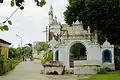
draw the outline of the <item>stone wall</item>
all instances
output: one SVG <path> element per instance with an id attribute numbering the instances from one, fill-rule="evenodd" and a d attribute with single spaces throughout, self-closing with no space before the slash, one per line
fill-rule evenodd
<path id="1" fill-rule="evenodd" d="M 60 76 L 62 74 L 64 69 L 62 68 L 64 67 L 45 67 L 44 69 L 44 73 L 47 74 L 57 72 Z"/>
<path id="2" fill-rule="evenodd" d="M 93 60 L 85 60 L 81 61 L 74 61 L 74 74 L 78 74 L 76 75 L 83 74 L 97 74 L 100 67 L 100 62 Z"/>

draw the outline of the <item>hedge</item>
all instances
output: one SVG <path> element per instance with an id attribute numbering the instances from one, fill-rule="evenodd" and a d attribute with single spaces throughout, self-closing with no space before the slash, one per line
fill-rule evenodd
<path id="1" fill-rule="evenodd" d="M 4 59 L 2 60 L 1 58 L 0 63 L 0 76 L 11 70 L 15 68 L 15 67 L 19 62 L 19 61 L 11 59 Z"/>

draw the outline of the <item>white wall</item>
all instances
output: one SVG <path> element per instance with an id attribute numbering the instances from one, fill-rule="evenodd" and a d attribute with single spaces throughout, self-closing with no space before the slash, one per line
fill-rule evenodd
<path id="1" fill-rule="evenodd" d="M 67 51 L 67 47 L 65 46 L 60 46 L 59 51 L 59 61 L 63 61 L 65 66 L 68 66 L 69 64 L 69 55 Z"/>
<path id="2" fill-rule="evenodd" d="M 102 64 L 102 51 L 106 48 L 101 49 L 99 45 L 97 44 L 91 44 L 88 42 L 84 40 L 77 40 L 79 41 L 73 40 L 69 40 L 71 41 L 68 41 L 66 46 L 64 45 L 65 46 L 60 46 L 59 49 L 59 61 L 63 61 L 66 66 L 69 66 L 69 56 L 70 52 L 69 51 L 71 46 L 76 43 L 80 43 L 84 45 L 86 47 L 87 53 L 87 60 L 97 60 L 101 62 Z M 110 48 L 110 49 L 112 53 L 112 61 L 114 64 L 114 49 Z"/>
<path id="3" fill-rule="evenodd" d="M 99 45 L 88 45 L 88 53 L 87 60 L 97 60 L 101 62 L 102 64 L 102 56 Z"/>

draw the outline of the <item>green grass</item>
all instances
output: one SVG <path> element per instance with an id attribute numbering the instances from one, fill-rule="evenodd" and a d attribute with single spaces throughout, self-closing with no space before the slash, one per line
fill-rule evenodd
<path id="1" fill-rule="evenodd" d="M 93 75 L 93 76 L 89 78 L 79 79 L 77 80 L 120 80 L 120 72 L 110 72 L 112 73 L 103 74 L 99 74 Z"/>

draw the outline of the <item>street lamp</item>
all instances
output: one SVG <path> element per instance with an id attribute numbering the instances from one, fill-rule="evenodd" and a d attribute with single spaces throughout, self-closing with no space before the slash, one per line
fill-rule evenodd
<path id="1" fill-rule="evenodd" d="M 20 50 L 22 56 L 22 37 L 18 35 L 15 35 L 21 39 L 21 52 Z"/>
<path id="2" fill-rule="evenodd" d="M 22 37 L 18 35 L 15 35 L 21 39 L 21 49 L 22 47 Z"/>

